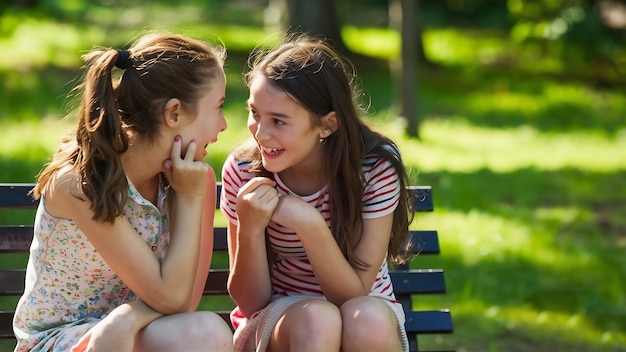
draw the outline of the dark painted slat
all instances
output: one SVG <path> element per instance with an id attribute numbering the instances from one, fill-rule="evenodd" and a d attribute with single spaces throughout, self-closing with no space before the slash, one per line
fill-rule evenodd
<path id="1" fill-rule="evenodd" d="M 413 269 L 405 271 L 404 270 L 390 271 L 390 275 L 393 283 L 394 291 L 396 295 L 416 293 L 417 294 L 422 294 L 445 293 L 446 291 L 444 276 L 442 269 Z"/>
<path id="2" fill-rule="evenodd" d="M 39 202 L 34 200 L 27 193 L 34 187 L 34 183 L 18 183 L 12 184 L 4 183 L 0 183 L 0 208 L 35 208 Z"/>
<path id="3" fill-rule="evenodd" d="M 14 311 L 2 311 L 0 314 L 0 339 L 14 339 L 15 337 L 13 333 L 12 323 L 13 315 Z"/>
<path id="4" fill-rule="evenodd" d="M 18 296 L 22 294 L 24 290 L 25 274 L 25 269 L 4 269 L 0 271 L 0 296 Z"/>
<path id="5" fill-rule="evenodd" d="M 26 226 L 14 225 L 2 225 L 0 228 L 0 253 L 23 253 L 28 252 L 33 236 L 33 226 L 31 225 Z"/>
<path id="6" fill-rule="evenodd" d="M 34 183 L 0 183 L 0 208 L 35 208 L 39 202 L 34 200 L 27 193 L 34 187 Z M 414 204 L 417 212 L 428 212 L 433 211 L 432 190 L 432 186 L 408 186 L 407 188 L 412 191 Z M 221 181 L 217 183 L 217 199 L 216 208 L 219 208 L 219 197 L 222 187 Z"/>
<path id="7" fill-rule="evenodd" d="M 405 326 L 408 334 L 411 336 L 415 334 L 425 334 L 452 333 L 453 329 L 450 312 L 447 310 L 439 310 L 435 311 L 428 311 L 408 312 L 406 316 L 406 321 Z M 12 331 L 12 322 L 13 312 L 8 311 L 4 311 L 0 313 L 0 339 L 14 338 Z M 226 322 L 230 323 L 229 315 L 231 311 L 216 311 Z"/>
<path id="8" fill-rule="evenodd" d="M 406 321 L 405 325 L 408 332 L 416 332 L 420 334 L 431 334 L 452 333 L 453 329 L 451 316 L 449 310 L 444 310 L 420 311 L 406 313 Z"/>
<path id="9" fill-rule="evenodd" d="M 33 225 L 26 226 L 18 225 L 0 225 L 0 253 L 24 253 L 28 252 L 32 240 L 33 232 Z M 410 232 L 413 239 L 412 244 L 411 251 L 420 255 L 434 254 L 438 254 L 440 251 L 437 231 L 427 230 L 414 230 Z M 217 226 L 214 230 L 214 251 L 227 251 L 227 243 L 226 228 Z"/>
<path id="10" fill-rule="evenodd" d="M 430 270 L 415 269 L 408 271 L 391 271 L 390 275 L 393 281 L 395 291 L 397 295 L 412 293 L 418 294 L 439 293 L 445 293 L 445 283 L 442 271 L 434 269 Z M 18 296 L 22 294 L 24 287 L 25 269 L 2 269 L 0 272 L 0 296 Z M 228 269 L 211 269 L 204 291 L 204 295 L 227 295 L 227 291 Z"/>

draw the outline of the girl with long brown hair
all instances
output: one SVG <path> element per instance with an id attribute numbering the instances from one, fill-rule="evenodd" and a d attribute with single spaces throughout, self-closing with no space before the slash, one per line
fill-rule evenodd
<path id="1" fill-rule="evenodd" d="M 222 173 L 221 209 L 228 219 L 230 266 L 228 289 L 237 306 L 231 314 L 235 335 L 235 350 L 358 351 L 400 351 L 408 349 L 402 305 L 395 299 L 392 283 L 388 274 L 388 262 L 404 262 L 408 257 L 404 247 L 412 212 L 406 191 L 407 177 L 399 151 L 392 141 L 368 127 L 361 118 L 363 111 L 357 102 L 358 94 L 352 67 L 322 40 L 307 35 L 291 35 L 273 50 L 259 52 L 251 60 L 251 68 L 244 78 L 250 92 L 248 102 L 248 127 L 252 136 L 251 142 L 236 149 L 225 162 Z"/>
<path id="2" fill-rule="evenodd" d="M 18 303 L 13 325 L 17 341 L 16 351 L 79 351 L 88 350 L 133 351 L 232 350 L 232 331 L 216 313 L 196 311 L 210 266 L 213 244 L 213 212 L 216 200 L 216 180 L 214 171 L 205 163 L 206 149 L 226 127 L 222 106 L 225 96 L 224 50 L 222 46 L 168 33 L 150 33 L 141 37 L 127 50 L 95 48 L 85 55 L 86 75 L 78 90 L 81 94 L 76 130 L 64 139 L 52 160 L 41 172 L 32 194 L 40 201 L 35 220 L 35 231 L 28 264 L 24 294 Z"/>

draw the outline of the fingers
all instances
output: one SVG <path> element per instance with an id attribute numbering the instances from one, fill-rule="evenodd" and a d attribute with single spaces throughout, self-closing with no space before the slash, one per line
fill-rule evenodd
<path id="1" fill-rule="evenodd" d="M 195 153 L 197 148 L 197 143 L 194 141 L 196 140 L 193 140 L 189 142 L 186 153 L 184 157 L 184 160 L 189 162 L 193 162 L 194 160 Z"/>
<path id="2" fill-rule="evenodd" d="M 187 149 L 184 156 L 182 155 L 183 143 L 181 136 L 177 135 L 174 138 L 170 157 L 173 163 L 175 163 L 180 160 L 183 160 L 189 162 L 193 162 L 197 147 L 197 144 L 194 139 L 190 141 L 187 146 Z"/>
<path id="3" fill-rule="evenodd" d="M 173 189 L 178 193 L 194 196 L 204 193 L 206 182 L 206 175 L 208 172 L 208 165 L 202 160 L 195 160 L 195 156 L 197 149 L 197 143 L 193 140 L 187 143 L 186 149 L 183 145 L 184 142 L 182 136 L 178 135 L 173 138 L 171 148 L 170 157 L 162 162 L 163 171 Z"/>
<path id="4" fill-rule="evenodd" d="M 268 185 L 272 190 L 273 188 L 276 184 L 274 181 L 269 178 L 265 177 L 254 177 L 245 184 L 244 186 L 240 188 L 239 192 L 240 196 L 251 192 L 263 185 Z"/>
<path id="5" fill-rule="evenodd" d="M 175 135 L 172 145 L 171 153 L 170 157 L 172 161 L 176 160 L 181 158 L 182 144 L 182 137 L 178 135 L 176 137 Z"/>
<path id="6" fill-rule="evenodd" d="M 87 334 L 80 339 L 78 343 L 71 348 L 71 352 L 80 352 L 85 351 L 90 340 L 90 334 Z"/>

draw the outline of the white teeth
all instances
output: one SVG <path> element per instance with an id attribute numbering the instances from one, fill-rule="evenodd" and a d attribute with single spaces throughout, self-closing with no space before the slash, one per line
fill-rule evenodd
<path id="1" fill-rule="evenodd" d="M 276 154 L 284 150 L 285 149 L 271 148 L 263 148 L 266 153 L 271 154 Z"/>

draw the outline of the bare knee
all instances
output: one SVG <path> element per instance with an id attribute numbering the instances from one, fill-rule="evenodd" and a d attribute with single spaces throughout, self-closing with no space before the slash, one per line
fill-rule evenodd
<path id="1" fill-rule="evenodd" d="M 212 351 L 227 351 L 232 350 L 233 339 L 232 331 L 229 325 L 220 316 L 213 312 L 203 311 L 199 311 L 192 313 L 193 317 L 186 322 L 186 328 L 184 329 L 190 340 L 194 341 L 198 341 Z"/>
<path id="2" fill-rule="evenodd" d="M 359 297 L 346 302 L 341 308 L 343 323 L 342 351 L 360 351 L 364 350 L 373 351 L 396 351 L 401 350 L 401 343 L 400 339 L 397 319 L 391 309 L 381 298 L 369 297 Z"/>
<path id="3" fill-rule="evenodd" d="M 232 351 L 233 347 L 232 334 L 232 330 L 220 316 L 212 312 L 204 311 L 196 311 L 198 312 L 185 313 L 170 315 L 159 318 L 154 321 L 141 331 L 136 340 L 136 350 L 141 351 L 158 351 L 191 350 Z"/>
<path id="4" fill-rule="evenodd" d="M 311 300 L 298 303 L 290 307 L 279 321 L 274 331 L 270 344 L 271 350 L 282 350 L 287 346 L 292 350 L 304 351 L 307 350 L 338 350 L 341 342 L 341 331 L 342 327 L 341 316 L 338 308 L 334 304 L 321 300 Z"/>

